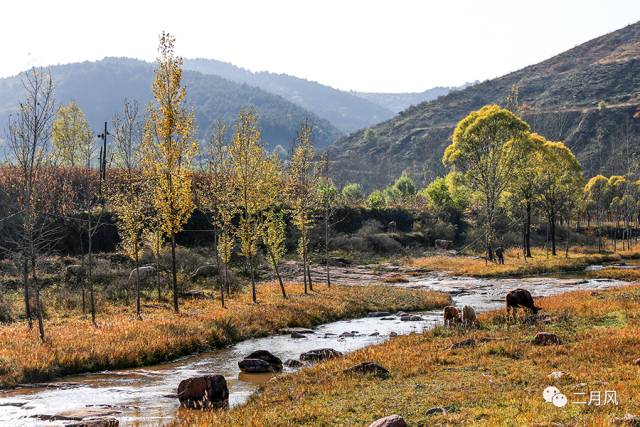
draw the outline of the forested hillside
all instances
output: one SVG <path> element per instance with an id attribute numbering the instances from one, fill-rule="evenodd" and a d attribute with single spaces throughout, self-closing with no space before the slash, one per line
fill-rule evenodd
<path id="1" fill-rule="evenodd" d="M 185 71 L 184 78 L 187 89 L 188 103 L 196 113 L 198 137 L 205 138 L 210 135 L 212 121 L 220 119 L 230 124 L 242 108 L 252 106 L 258 111 L 263 140 L 272 148 L 279 144 L 287 149 L 295 139 L 297 127 L 308 117 L 315 126 L 313 137 L 318 147 L 326 146 L 340 135 L 339 131 L 327 121 L 282 98 L 255 87 L 230 81 L 218 76 L 206 75 L 193 71 Z M 100 131 L 105 121 L 110 122 L 115 113 L 121 111 L 124 99 L 137 100 L 144 106 L 151 100 L 151 84 L 154 68 L 153 64 L 131 59 L 117 58 L 107 58 L 101 61 L 76 63 L 50 67 L 55 86 L 55 97 L 59 104 L 75 100 L 84 112 L 92 128 Z M 22 92 L 20 77 L 0 78 L 0 128 L 4 129 L 8 115 L 15 111 Z"/>

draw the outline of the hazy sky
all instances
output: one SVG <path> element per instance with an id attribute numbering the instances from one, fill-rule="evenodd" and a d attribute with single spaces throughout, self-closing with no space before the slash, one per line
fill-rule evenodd
<path id="1" fill-rule="evenodd" d="M 12 75 L 32 65 L 43 65 L 100 59 L 106 56 L 125 56 L 151 60 L 155 58 L 159 32 L 166 29 L 177 37 L 177 53 L 186 57 L 204 57 L 222 60 L 256 71 L 264 70 L 291 74 L 347 90 L 380 91 L 419 91 L 438 85 L 459 85 L 465 82 L 492 78 L 542 60 L 595 37 L 640 20 L 640 0 L 421 0 L 302 0 L 280 1 L 257 0 L 199 1 L 176 0 L 46 1 L 7 0 L 2 2 L 0 76 Z"/>

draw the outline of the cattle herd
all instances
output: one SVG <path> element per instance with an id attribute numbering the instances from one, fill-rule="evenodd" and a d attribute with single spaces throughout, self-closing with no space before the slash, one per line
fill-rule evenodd
<path id="1" fill-rule="evenodd" d="M 475 309 L 469 305 L 465 305 L 461 310 L 454 306 L 445 306 L 443 313 L 444 327 L 450 327 L 456 324 L 461 324 L 466 327 L 474 327 L 479 325 Z M 530 311 L 533 315 L 537 314 L 540 308 L 536 306 L 530 292 L 525 289 L 518 288 L 509 292 L 506 296 L 506 305 L 507 313 L 516 316 L 518 307 Z"/>

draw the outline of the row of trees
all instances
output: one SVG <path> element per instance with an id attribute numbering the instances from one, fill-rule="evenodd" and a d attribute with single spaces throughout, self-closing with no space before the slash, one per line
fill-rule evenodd
<path id="1" fill-rule="evenodd" d="M 5 251 L 22 258 L 26 316 L 31 328 L 32 308 L 30 289 L 36 290 L 35 304 L 41 339 L 46 339 L 37 276 L 37 261 L 61 235 L 51 224 L 62 217 L 77 222 L 87 238 L 83 296 L 87 290 L 92 322 L 96 325 L 96 301 L 92 277 L 92 240 L 108 212 L 114 214 L 121 242 L 120 248 L 135 264 L 136 318 L 142 319 L 140 264 L 145 249 L 150 249 L 157 259 L 166 240 L 171 248 L 171 280 L 174 311 L 179 312 L 179 287 L 176 263 L 176 238 L 196 208 L 209 215 L 215 231 L 213 256 L 221 274 L 219 293 L 222 306 L 230 292 L 228 277 L 229 264 L 234 250 L 243 258 L 250 274 L 253 300 L 257 302 L 256 276 L 258 253 L 263 250 L 274 267 L 284 299 L 288 296 L 277 265 L 285 254 L 286 223 L 290 222 L 298 232 L 298 255 L 302 261 L 305 293 L 314 289 L 309 264 L 310 229 L 320 220 L 324 221 L 326 238 L 338 193 L 328 175 L 328 160 L 318 159 L 313 148 L 311 123 L 306 122 L 301 125 L 291 158 L 285 164 L 276 155 L 266 151 L 262 142 L 256 113 L 249 109 L 240 113 L 228 142 L 226 124 L 215 123 L 213 137 L 201 148 L 194 135 L 194 114 L 186 106 L 186 89 L 182 83 L 182 59 L 174 53 L 175 39 L 163 32 L 152 87 L 154 100 L 143 114 L 136 102 L 125 101 L 122 112 L 114 116 L 111 135 L 114 139 L 109 155 L 100 150 L 100 171 L 95 170 L 94 137 L 80 108 L 74 103 L 58 108 L 55 104 L 53 83 L 47 71 L 34 69 L 24 76 L 25 99 L 9 126 L 9 141 L 15 164 L 5 169 L 14 178 L 17 197 L 11 216 L 15 217 L 14 241 L 3 243 Z M 59 192 L 54 192 L 45 175 L 57 176 Z M 103 168 L 107 161 L 110 166 L 108 175 Z M 327 267 L 327 285 L 331 281 Z"/>

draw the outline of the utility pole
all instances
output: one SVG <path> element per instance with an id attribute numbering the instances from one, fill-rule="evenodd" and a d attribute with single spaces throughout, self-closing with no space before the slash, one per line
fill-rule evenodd
<path id="1" fill-rule="evenodd" d="M 104 124 L 104 132 L 96 136 L 102 140 L 102 146 L 100 150 L 100 178 L 101 182 L 106 180 L 106 172 L 107 136 L 111 134 L 107 131 L 107 121 Z"/>

